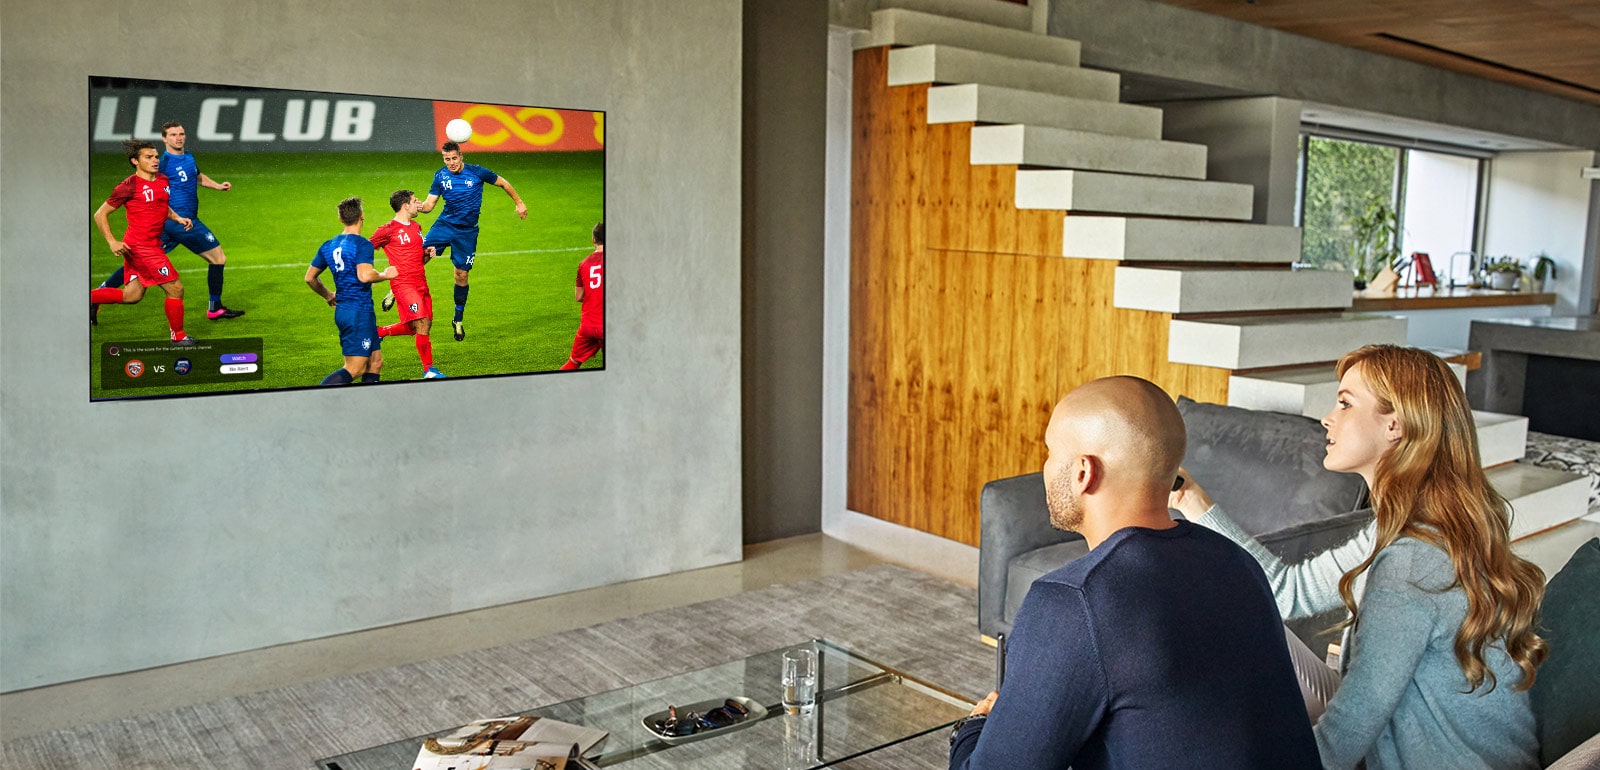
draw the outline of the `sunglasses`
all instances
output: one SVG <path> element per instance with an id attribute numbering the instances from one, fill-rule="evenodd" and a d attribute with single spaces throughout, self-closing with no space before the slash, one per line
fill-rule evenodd
<path id="1" fill-rule="evenodd" d="M 692 711 L 680 718 L 675 705 L 668 705 L 668 716 L 664 719 L 656 721 L 655 728 L 658 733 L 665 736 L 678 737 L 692 735 L 702 730 L 711 730 L 734 725 L 749 716 L 749 709 L 737 701 L 728 698 L 722 706 L 709 710 L 703 714 Z"/>

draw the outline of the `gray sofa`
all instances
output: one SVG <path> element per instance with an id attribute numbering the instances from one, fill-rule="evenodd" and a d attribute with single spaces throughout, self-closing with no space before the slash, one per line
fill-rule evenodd
<path id="1" fill-rule="evenodd" d="M 1235 521 L 1283 559 L 1295 561 L 1343 542 L 1371 520 L 1364 482 L 1357 476 L 1325 472 L 1320 463 L 1325 452 L 1325 432 L 1313 419 L 1200 403 L 1181 397 L 1178 404 L 1189 434 L 1185 466 Z M 1600 542 L 1600 538 L 1584 544 L 1549 583 L 1542 608 L 1540 629 L 1552 651 L 1540 670 L 1531 694 L 1542 747 L 1542 762 L 1553 770 L 1600 769 L 1600 672 Z M 981 494 L 979 629 L 999 641 L 998 659 L 1003 668 L 1004 639 L 1033 580 L 1088 552 L 1081 536 L 1055 530 L 1049 524 L 1040 472 L 989 482 Z M 1333 629 L 1342 611 L 1289 624 L 1296 634 L 1319 652 L 1338 635 Z"/>
<path id="2" fill-rule="evenodd" d="M 1348 540 L 1371 519 L 1364 482 L 1358 475 L 1327 472 L 1321 464 L 1326 451 L 1325 430 L 1311 418 L 1196 402 L 1184 397 L 1177 402 L 1189 436 L 1184 466 L 1231 518 L 1280 557 L 1293 562 Z M 1054 530 L 1049 523 L 1040 472 L 989 482 L 981 493 L 979 631 L 1002 642 L 1032 581 L 1088 552 L 1081 535 Z M 1289 625 L 1314 650 L 1321 650 L 1338 635 L 1331 629 L 1341 618 L 1335 612 Z"/>

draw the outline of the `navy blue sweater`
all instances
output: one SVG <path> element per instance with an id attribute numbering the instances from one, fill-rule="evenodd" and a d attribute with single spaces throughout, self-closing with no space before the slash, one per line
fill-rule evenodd
<path id="1" fill-rule="evenodd" d="M 951 768 L 980 769 L 1212 768 L 1280 770 L 1320 767 L 1317 749 L 1290 662 L 1281 621 L 1262 570 L 1248 553 L 1218 534 L 1184 521 L 1168 530 L 1126 528 L 1113 534 L 1087 555 L 1035 581 L 1026 597 L 1007 642 L 1007 677 L 989 718 L 964 724 L 951 751 Z"/>

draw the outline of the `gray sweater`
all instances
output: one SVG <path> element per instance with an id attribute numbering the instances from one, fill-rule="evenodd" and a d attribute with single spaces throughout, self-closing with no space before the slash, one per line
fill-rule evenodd
<path id="1" fill-rule="evenodd" d="M 1498 641 L 1486 652 L 1487 661 L 1499 684 L 1486 694 L 1487 682 L 1472 693 L 1454 656 L 1454 636 L 1466 617 L 1467 595 L 1455 582 L 1454 566 L 1445 551 L 1422 541 L 1402 536 L 1382 551 L 1353 587 L 1361 616 L 1355 629 L 1346 631 L 1342 659 L 1344 679 L 1314 730 L 1324 767 L 1335 769 L 1353 768 L 1365 758 L 1367 769 L 1432 768 L 1513 770 L 1539 767 L 1537 738 L 1528 693 L 1515 689 L 1522 673 Z M 1199 522 L 1243 546 L 1263 567 L 1285 620 L 1344 606 L 1337 590 L 1340 577 L 1366 557 L 1375 541 L 1375 524 L 1365 528 L 1350 542 L 1291 566 L 1283 562 L 1213 507 Z"/>

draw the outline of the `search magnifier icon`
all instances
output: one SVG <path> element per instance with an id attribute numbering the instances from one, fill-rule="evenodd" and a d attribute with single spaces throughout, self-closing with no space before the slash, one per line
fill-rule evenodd
<path id="1" fill-rule="evenodd" d="M 120 347 L 116 345 L 112 345 L 107 348 L 108 355 L 115 357 L 120 357 Z"/>

